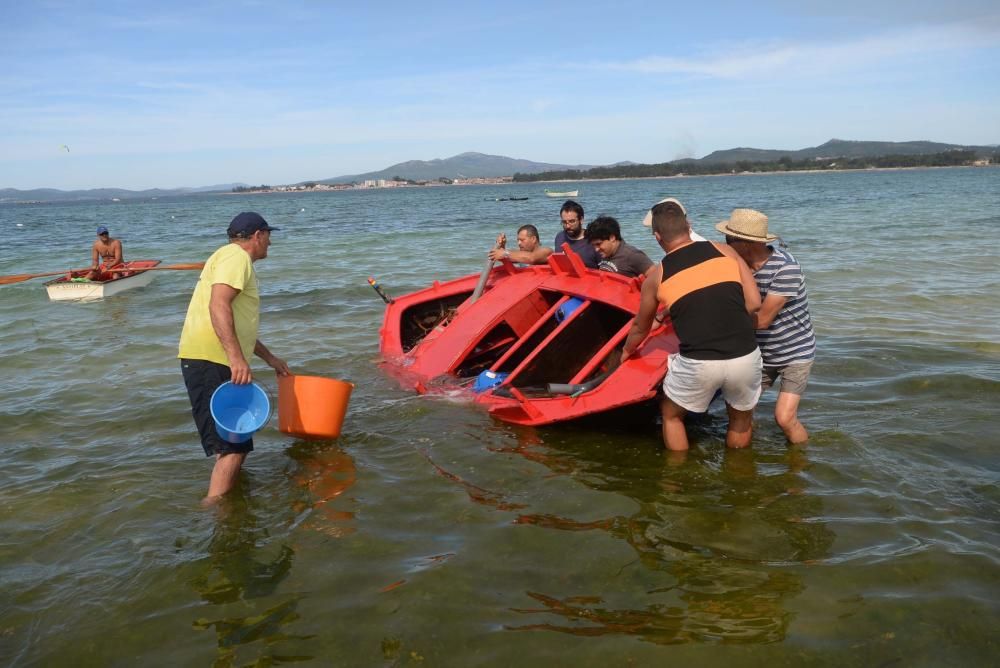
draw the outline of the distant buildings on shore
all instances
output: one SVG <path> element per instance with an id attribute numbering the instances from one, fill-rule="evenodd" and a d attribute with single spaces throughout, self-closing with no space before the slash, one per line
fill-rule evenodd
<path id="1" fill-rule="evenodd" d="M 443 177 L 438 179 L 425 181 L 408 179 L 370 179 L 354 183 L 340 184 L 329 184 L 313 182 L 291 185 L 272 186 L 268 185 L 250 186 L 239 186 L 232 189 L 233 193 L 327 191 L 361 189 L 438 186 L 447 185 L 491 185 L 510 184 L 513 179 L 512 175 L 501 177 L 457 177 L 453 179 Z"/>

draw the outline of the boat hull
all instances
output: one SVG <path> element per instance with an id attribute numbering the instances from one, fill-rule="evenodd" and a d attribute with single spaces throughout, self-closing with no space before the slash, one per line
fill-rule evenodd
<path id="1" fill-rule="evenodd" d="M 546 196 L 554 198 L 578 197 L 579 190 L 558 192 L 545 190 Z"/>
<path id="2" fill-rule="evenodd" d="M 456 388 L 501 421 L 525 425 L 553 424 L 654 399 L 667 369 L 670 354 L 677 352 L 678 342 L 670 324 L 656 327 L 636 354 L 619 365 L 620 352 L 639 306 L 641 279 L 587 269 L 577 255 L 570 253 L 552 255 L 547 265 L 518 267 L 505 260 L 491 271 L 484 294 L 474 303 L 470 298 L 480 277 L 475 274 L 444 282 L 398 298 L 387 306 L 380 335 L 384 367 L 404 386 L 422 393 L 455 393 Z"/>
<path id="3" fill-rule="evenodd" d="M 88 301 L 106 298 L 134 288 L 144 287 L 152 281 L 155 273 L 143 270 L 159 265 L 161 260 L 138 260 L 124 263 L 126 267 L 135 271 L 124 272 L 119 276 L 107 281 L 73 281 L 72 278 L 79 278 L 87 272 L 77 272 L 72 275 L 62 277 L 45 283 L 48 296 L 53 301 Z"/>

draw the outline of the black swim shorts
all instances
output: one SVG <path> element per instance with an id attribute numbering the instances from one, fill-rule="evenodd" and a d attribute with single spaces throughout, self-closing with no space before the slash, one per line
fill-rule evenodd
<path id="1" fill-rule="evenodd" d="M 253 439 L 240 443 L 230 443 L 219 437 L 210 411 L 210 400 L 215 390 L 225 382 L 231 380 L 231 369 L 227 366 L 204 360 L 181 359 L 182 372 L 192 408 L 192 412 L 206 456 L 236 453 L 247 453 L 253 450 Z"/>

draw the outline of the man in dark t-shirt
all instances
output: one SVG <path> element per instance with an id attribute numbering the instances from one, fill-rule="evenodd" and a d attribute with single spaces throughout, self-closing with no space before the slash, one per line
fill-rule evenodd
<path id="1" fill-rule="evenodd" d="M 599 258 L 596 252 L 584 235 L 583 225 L 584 215 L 584 210 L 582 206 L 573 200 L 567 200 L 560 209 L 560 216 L 563 230 L 556 235 L 553 247 L 554 252 L 558 253 L 562 252 L 562 245 L 567 242 L 573 251 L 580 257 L 588 268 L 598 269 Z"/>
<path id="2" fill-rule="evenodd" d="M 619 223 L 615 218 L 608 216 L 600 216 L 588 225 L 585 231 L 585 237 L 599 255 L 599 269 L 631 277 L 635 277 L 646 273 L 653 267 L 653 263 L 647 255 L 639 249 L 624 242 L 622 238 Z"/>
<path id="3" fill-rule="evenodd" d="M 639 309 L 622 350 L 623 362 L 635 353 L 650 331 L 658 305 L 665 306 L 679 342 L 679 352 L 670 356 L 669 367 L 663 386 L 665 397 L 661 404 L 664 443 L 670 450 L 683 451 L 689 448 L 684 422 L 686 412 L 705 412 L 716 391 L 721 389 L 729 418 L 726 436 L 726 447 L 738 448 L 749 446 L 752 434 L 752 416 L 761 392 L 761 358 L 753 328 L 753 315 L 760 309 L 760 295 L 749 268 L 735 250 L 724 244 L 693 241 L 686 214 L 677 202 L 661 202 L 652 208 L 652 227 L 654 236 L 666 255 L 642 283 Z"/>

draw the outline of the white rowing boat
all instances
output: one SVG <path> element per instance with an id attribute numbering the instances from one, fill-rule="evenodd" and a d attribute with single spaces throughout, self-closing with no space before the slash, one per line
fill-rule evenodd
<path id="1" fill-rule="evenodd" d="M 137 260 L 124 263 L 127 271 L 116 273 L 114 278 L 105 281 L 89 280 L 84 277 L 88 271 L 73 272 L 69 274 L 45 283 L 49 299 L 55 301 L 87 301 L 106 298 L 134 288 L 144 287 L 151 282 L 156 273 L 143 270 L 159 265 L 161 260 Z"/>
<path id="2" fill-rule="evenodd" d="M 567 191 L 555 191 L 545 190 L 545 195 L 549 197 L 556 198 L 560 198 L 577 197 L 579 193 L 579 190 Z"/>

